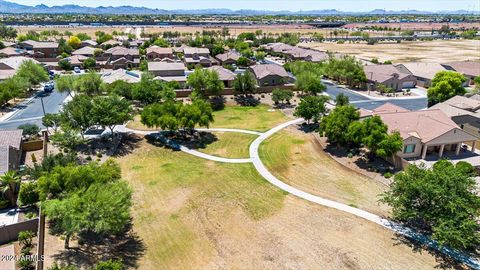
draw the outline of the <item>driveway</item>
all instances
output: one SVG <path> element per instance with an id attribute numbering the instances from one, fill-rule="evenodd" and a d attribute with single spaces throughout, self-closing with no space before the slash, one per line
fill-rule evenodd
<path id="1" fill-rule="evenodd" d="M 33 98 L 22 104 L 17 106 L 18 110 L 12 115 L 7 119 L 0 122 L 0 129 L 15 129 L 20 125 L 28 123 L 35 124 L 42 127 L 42 122 L 41 120 L 44 115 L 42 107 L 42 98 L 45 110 L 45 113 L 57 113 L 60 109 L 65 99 L 69 95 L 66 93 L 60 93 L 55 90 L 50 93 L 45 93 L 41 91 L 35 94 Z"/>
<path id="2" fill-rule="evenodd" d="M 381 99 L 359 94 L 351 90 L 340 87 L 330 81 L 324 80 L 323 83 L 327 86 L 326 93 L 334 100 L 336 96 L 341 93 L 349 97 L 350 103 L 354 106 L 358 108 L 364 108 L 362 109 L 372 110 L 388 102 L 406 109 L 413 110 L 419 110 L 427 108 L 427 99 L 425 96 L 398 98 L 381 98 Z"/>

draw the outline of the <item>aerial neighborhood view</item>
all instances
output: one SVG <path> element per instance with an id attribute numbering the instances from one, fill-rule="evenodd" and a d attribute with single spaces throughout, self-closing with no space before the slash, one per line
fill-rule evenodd
<path id="1" fill-rule="evenodd" d="M 210 0 L 140 0 L 136 1 L 52 0 L 0 0 L 0 270 L 127 270 L 298 269 L 313 270 L 360 269 L 365 270 L 480 269 L 480 2 L 476 0 L 337 0 L 254 0 L 232 1 Z"/>

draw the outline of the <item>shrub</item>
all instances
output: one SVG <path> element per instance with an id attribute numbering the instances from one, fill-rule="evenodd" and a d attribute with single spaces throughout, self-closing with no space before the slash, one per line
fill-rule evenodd
<path id="1" fill-rule="evenodd" d="M 98 158 L 102 158 L 103 157 L 102 153 L 99 153 L 99 151 L 96 155 Z"/>
<path id="2" fill-rule="evenodd" d="M 32 261 L 27 258 L 22 256 L 18 262 L 19 263 L 17 263 L 20 268 L 20 269 L 25 270 L 29 269 L 33 269 Z"/>
<path id="3" fill-rule="evenodd" d="M 123 266 L 123 264 L 121 261 L 111 260 L 110 258 L 110 260 L 102 262 L 97 263 L 94 269 L 97 270 L 122 270 Z"/>
<path id="4" fill-rule="evenodd" d="M 467 174 L 472 176 L 476 176 L 476 172 L 474 167 L 469 163 L 465 161 L 460 161 L 454 166 L 458 169 Z"/>
<path id="5" fill-rule="evenodd" d="M 386 174 L 385 172 L 383 176 L 388 179 L 392 177 L 394 175 L 390 172 L 386 172 Z"/>
<path id="6" fill-rule="evenodd" d="M 30 136 L 36 135 L 40 132 L 40 128 L 37 125 L 33 124 L 23 124 L 19 126 L 18 125 L 18 129 L 24 130 L 23 131 L 23 135 L 32 135 Z"/>
<path id="7" fill-rule="evenodd" d="M 30 231 L 21 231 L 18 235 L 18 240 L 21 244 L 22 245 L 22 249 L 26 247 L 31 247 L 32 245 L 32 238 L 34 237 L 34 233 Z"/>
<path id="8" fill-rule="evenodd" d="M 36 157 L 34 153 L 31 154 L 31 159 L 33 163 L 37 163 L 37 161 Z"/>
<path id="9" fill-rule="evenodd" d="M 0 198 L 0 209 L 2 209 L 8 207 L 10 204 L 8 200 L 5 200 Z"/>
<path id="10" fill-rule="evenodd" d="M 39 195 L 37 189 L 37 184 L 33 182 L 28 182 L 26 183 L 22 183 L 20 188 L 19 195 L 19 201 L 21 206 L 31 205 L 37 203 L 39 200 Z"/>
<path id="11" fill-rule="evenodd" d="M 348 153 L 347 157 L 349 158 L 353 158 L 353 154 L 351 153 L 352 152 Z"/>

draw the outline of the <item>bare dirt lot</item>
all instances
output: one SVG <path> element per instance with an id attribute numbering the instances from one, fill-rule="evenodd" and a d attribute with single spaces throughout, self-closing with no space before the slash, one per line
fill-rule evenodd
<path id="1" fill-rule="evenodd" d="M 310 43 L 300 44 L 303 46 L 313 48 L 324 51 L 330 51 L 353 55 L 365 60 L 370 60 L 377 57 L 380 61 L 390 60 L 396 63 L 417 61 L 424 62 L 434 62 L 443 63 L 451 61 L 472 60 L 480 60 L 480 40 L 435 40 L 433 41 L 414 41 L 398 43 L 383 43 L 372 45 L 368 45 L 365 43 L 346 43 L 342 44 L 332 43 Z"/>

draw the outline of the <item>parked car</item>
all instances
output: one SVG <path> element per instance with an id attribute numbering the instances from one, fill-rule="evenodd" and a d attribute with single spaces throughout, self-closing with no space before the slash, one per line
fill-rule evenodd
<path id="1" fill-rule="evenodd" d="M 49 82 L 44 85 L 44 89 L 43 89 L 45 93 L 49 93 L 53 91 L 54 89 L 54 84 L 53 82 Z"/>
<path id="2" fill-rule="evenodd" d="M 81 73 L 81 69 L 78 67 L 74 67 L 74 72 L 77 73 Z"/>

